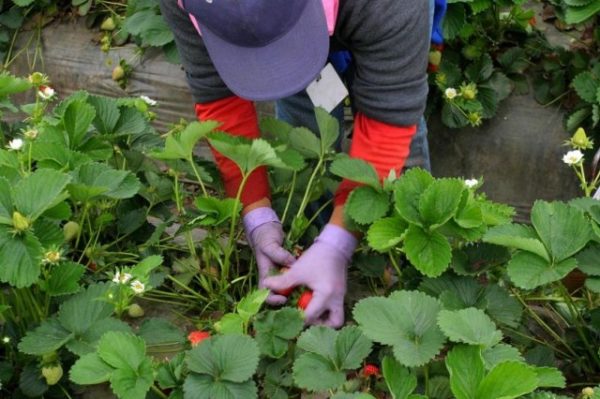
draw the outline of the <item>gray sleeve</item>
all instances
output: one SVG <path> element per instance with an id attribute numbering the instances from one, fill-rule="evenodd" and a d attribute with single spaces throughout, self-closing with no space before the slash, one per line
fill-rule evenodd
<path id="1" fill-rule="evenodd" d="M 352 87 L 352 100 L 358 111 L 371 118 L 394 125 L 412 125 L 417 123 L 424 111 L 428 89 L 427 76 L 427 59 L 429 47 L 429 2 L 422 0 L 346 0 L 340 3 L 340 9 L 336 26 L 336 38 L 352 52 L 355 70 Z"/>
<path id="2" fill-rule="evenodd" d="M 209 57 L 201 37 L 197 32 L 190 20 L 188 14 L 179 8 L 176 0 L 160 0 L 160 6 L 162 14 L 174 35 L 175 41 L 193 98 L 195 102 L 200 103 L 213 101 L 233 95 L 219 76 L 212 62 Z"/>

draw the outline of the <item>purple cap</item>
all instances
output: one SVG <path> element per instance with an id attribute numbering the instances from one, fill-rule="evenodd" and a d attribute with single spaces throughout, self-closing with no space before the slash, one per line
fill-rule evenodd
<path id="1" fill-rule="evenodd" d="M 294 94 L 304 89 L 318 74 L 325 65 L 329 49 L 329 35 L 322 0 L 182 0 L 183 8 L 197 19 L 202 31 L 202 37 L 211 58 L 219 74 L 230 90 L 239 96 L 250 100 L 263 101 L 278 99 Z"/>

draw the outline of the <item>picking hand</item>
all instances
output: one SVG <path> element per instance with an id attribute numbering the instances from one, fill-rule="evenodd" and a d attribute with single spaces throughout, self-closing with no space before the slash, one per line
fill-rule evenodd
<path id="1" fill-rule="evenodd" d="M 279 291 L 292 287 L 303 285 L 310 288 L 313 292 L 313 296 L 305 311 L 305 319 L 308 324 L 323 324 L 335 328 L 341 327 L 344 322 L 344 298 L 346 291 L 347 266 L 357 245 L 357 239 L 345 229 L 332 224 L 328 224 L 310 247 L 301 255 L 287 272 L 281 275 L 270 277 L 264 280 L 264 285 L 272 290 Z"/>
<path id="2" fill-rule="evenodd" d="M 282 245 L 284 238 L 284 234 L 281 223 L 273 210 L 268 207 L 262 207 L 253 210 L 246 214 L 243 219 L 247 239 L 255 254 L 258 268 L 258 276 L 259 288 L 265 288 L 264 280 L 281 266 L 289 266 L 296 261 L 294 256 L 283 248 Z M 282 304 L 288 299 L 284 296 L 271 293 L 267 299 L 267 303 L 275 305 Z"/>

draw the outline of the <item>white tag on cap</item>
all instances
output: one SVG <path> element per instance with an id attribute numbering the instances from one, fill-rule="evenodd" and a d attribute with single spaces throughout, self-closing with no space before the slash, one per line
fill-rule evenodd
<path id="1" fill-rule="evenodd" d="M 328 63 L 313 82 L 308 85 L 306 91 L 314 106 L 324 108 L 327 112 L 331 112 L 334 108 L 348 96 L 348 91 L 341 79 L 330 62 Z"/>

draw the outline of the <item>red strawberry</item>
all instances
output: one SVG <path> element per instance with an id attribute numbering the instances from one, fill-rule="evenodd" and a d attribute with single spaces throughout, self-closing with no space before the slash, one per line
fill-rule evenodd
<path id="1" fill-rule="evenodd" d="M 278 295 L 286 296 L 286 297 L 290 295 L 294 290 L 294 287 L 288 287 L 288 288 L 280 290 L 274 290 L 273 292 Z M 287 272 L 290 268 L 286 266 L 280 268 L 280 273 L 282 274 Z"/>
<path id="2" fill-rule="evenodd" d="M 379 368 L 376 365 L 372 364 L 366 364 L 363 368 L 362 373 L 365 378 L 367 378 L 371 376 L 379 376 L 380 372 Z"/>
<path id="3" fill-rule="evenodd" d="M 313 292 L 310 290 L 305 290 L 301 295 L 298 300 L 297 305 L 299 309 L 305 310 L 308 306 L 313 296 Z"/>
<path id="4" fill-rule="evenodd" d="M 208 338 L 210 338 L 210 333 L 204 331 L 196 330 L 189 333 L 188 338 L 189 342 L 194 346 L 198 345 L 200 342 Z"/>

